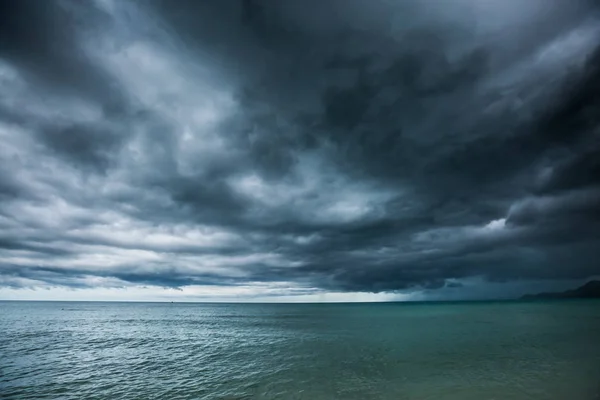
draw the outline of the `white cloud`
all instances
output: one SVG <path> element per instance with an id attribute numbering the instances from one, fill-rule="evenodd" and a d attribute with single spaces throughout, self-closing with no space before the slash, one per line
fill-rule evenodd
<path id="1" fill-rule="evenodd" d="M 497 230 L 505 228 L 506 220 L 506 218 L 501 218 L 499 219 L 490 221 L 484 228 L 491 230 Z"/>

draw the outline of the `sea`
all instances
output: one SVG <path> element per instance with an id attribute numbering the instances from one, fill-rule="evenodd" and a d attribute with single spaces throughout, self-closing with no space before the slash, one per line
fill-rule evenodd
<path id="1" fill-rule="evenodd" d="M 600 302 L 593 300 L 567 301 L 428 303 L 296 304 L 113 303 L 109 302 L 0 302 L 0 399 L 298 399 L 525 400 L 600 400 Z"/>

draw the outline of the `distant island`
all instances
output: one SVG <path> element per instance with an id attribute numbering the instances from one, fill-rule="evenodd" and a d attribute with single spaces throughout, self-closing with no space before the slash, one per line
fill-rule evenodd
<path id="1" fill-rule="evenodd" d="M 552 292 L 533 294 L 528 294 L 521 297 L 521 299 L 525 300 L 544 299 L 573 299 L 596 298 L 600 298 L 600 281 L 596 280 L 587 283 L 578 288 L 561 292 Z"/>

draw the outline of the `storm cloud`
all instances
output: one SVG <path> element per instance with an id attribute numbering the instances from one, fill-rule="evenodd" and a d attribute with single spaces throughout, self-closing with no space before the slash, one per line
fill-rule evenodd
<path id="1" fill-rule="evenodd" d="M 204 287 L 222 291 L 256 286 L 256 295 L 341 292 L 395 293 L 461 291 L 472 282 L 482 285 L 573 282 L 600 275 L 600 12 L 593 1 L 503 0 L 410 1 L 324 0 L 130 1 L 4 0 L 0 2 L 0 288 L 169 288 Z"/>

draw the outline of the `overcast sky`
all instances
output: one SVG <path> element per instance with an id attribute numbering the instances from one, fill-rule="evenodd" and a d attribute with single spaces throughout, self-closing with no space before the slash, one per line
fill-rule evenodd
<path id="1" fill-rule="evenodd" d="M 0 299 L 327 301 L 509 297 L 534 291 L 572 287 L 600 273 L 600 18 L 592 0 L 246 0 L 87 0 L 0 0 Z"/>

